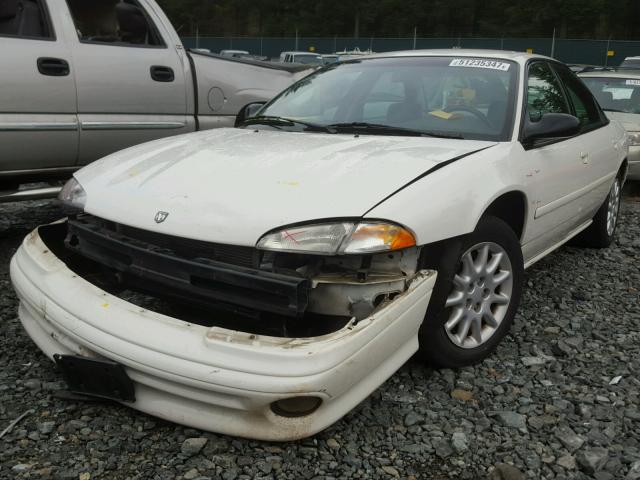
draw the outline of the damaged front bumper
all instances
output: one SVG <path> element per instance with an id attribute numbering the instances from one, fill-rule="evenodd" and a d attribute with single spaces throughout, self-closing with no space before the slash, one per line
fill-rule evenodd
<path id="1" fill-rule="evenodd" d="M 122 365 L 134 384 L 136 401 L 127 404 L 143 412 L 196 428 L 243 437 L 279 441 L 304 438 L 324 429 L 346 414 L 397 370 L 418 348 L 417 332 L 424 318 L 436 278 L 436 272 L 424 270 L 416 273 L 404 291 L 389 299 L 366 318 L 348 321 L 344 326 L 329 334 L 308 338 L 275 337 L 214 326 L 204 326 L 151 311 L 124 300 L 94 285 L 73 271 L 49 249 L 37 229 L 27 237 L 11 262 L 11 277 L 20 300 L 19 315 L 26 331 L 43 352 L 51 358 L 58 354 L 107 359 Z M 311 396 L 322 401 L 314 411 L 303 416 L 289 417 L 274 407 L 280 400 Z"/>

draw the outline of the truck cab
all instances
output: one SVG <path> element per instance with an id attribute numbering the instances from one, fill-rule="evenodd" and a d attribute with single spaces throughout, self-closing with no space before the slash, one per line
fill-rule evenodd
<path id="1" fill-rule="evenodd" d="M 78 168 L 121 149 L 159 138 L 210 128 L 233 126 L 237 112 L 248 103 L 268 100 L 305 74 L 309 68 L 288 68 L 270 63 L 187 51 L 167 17 L 154 0 L 1 0 L 0 5 L 0 46 L 3 68 L 0 95 L 0 193 L 0 201 L 12 200 L 19 184 L 67 178 Z"/>

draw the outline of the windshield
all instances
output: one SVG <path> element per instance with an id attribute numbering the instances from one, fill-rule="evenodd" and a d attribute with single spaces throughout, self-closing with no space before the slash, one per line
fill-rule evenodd
<path id="1" fill-rule="evenodd" d="M 329 65 L 291 86 L 261 110 L 258 117 L 273 117 L 284 118 L 317 126 L 375 125 L 458 138 L 502 141 L 510 139 L 516 89 L 517 65 L 509 61 L 485 58 L 481 59 L 450 57 L 397 57 L 377 59 L 360 59 Z M 365 132 L 383 134 L 384 130 L 378 129 Z"/>
<path id="2" fill-rule="evenodd" d="M 625 78 L 581 77 L 584 82 L 594 95 L 604 110 L 631 113 L 640 113 L 640 78 Z"/>

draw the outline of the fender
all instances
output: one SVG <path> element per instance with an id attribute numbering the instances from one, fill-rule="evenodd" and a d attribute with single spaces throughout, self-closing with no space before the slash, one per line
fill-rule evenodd
<path id="1" fill-rule="evenodd" d="M 367 215 L 377 207 L 401 191 L 413 184 L 417 182 L 428 175 L 440 169 L 457 161 L 492 147 L 496 145 L 492 145 L 487 147 L 461 155 L 457 157 L 451 159 L 437 164 L 430 169 L 424 172 L 406 184 L 390 194 L 377 203 L 366 212 L 363 215 L 364 218 Z"/>
<path id="2" fill-rule="evenodd" d="M 406 226 L 414 231 L 418 245 L 429 244 L 471 233 L 491 203 L 505 193 L 516 191 L 523 193 L 528 198 L 526 186 L 520 180 L 526 177 L 524 170 L 527 164 L 517 165 L 521 157 L 513 144 L 502 143 L 447 162 L 439 168 L 432 169 L 419 177 L 368 211 L 364 218 L 387 218 Z M 437 229 L 431 228 L 430 225 L 437 225 Z M 525 210 L 529 210 L 528 204 Z"/>

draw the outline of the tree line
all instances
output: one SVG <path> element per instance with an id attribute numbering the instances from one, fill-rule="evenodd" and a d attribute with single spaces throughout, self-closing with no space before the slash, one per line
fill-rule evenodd
<path id="1" fill-rule="evenodd" d="M 407 37 L 413 35 L 415 28 L 419 37 L 551 37 L 555 28 L 557 37 L 628 40 L 640 40 L 640 1 L 634 0 L 410 0 L 158 0 L 181 35 L 242 36 L 296 36 L 296 31 L 301 36 Z"/>

